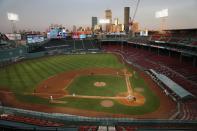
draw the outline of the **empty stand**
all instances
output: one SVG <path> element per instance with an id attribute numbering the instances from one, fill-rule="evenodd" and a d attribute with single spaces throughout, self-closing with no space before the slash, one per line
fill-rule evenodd
<path id="1" fill-rule="evenodd" d="M 98 129 L 98 127 L 96 126 L 80 126 L 79 129 L 79 131 L 97 131 Z"/>
<path id="2" fill-rule="evenodd" d="M 64 124 L 50 121 L 46 120 L 44 120 L 36 118 L 27 117 L 14 115 L 8 114 L 2 114 L 0 117 L 1 120 L 10 121 L 24 123 L 34 125 L 48 127 L 60 127 L 64 126 Z"/>
<path id="3" fill-rule="evenodd" d="M 105 51 L 116 52 L 121 53 L 124 57 L 124 58 L 133 63 L 133 65 L 137 65 L 141 67 L 145 70 L 149 69 L 153 69 L 157 71 L 159 73 L 163 74 L 167 76 L 187 90 L 197 96 L 197 83 L 196 79 L 197 73 L 197 68 L 193 67 L 190 65 L 186 63 L 180 63 L 179 59 L 175 57 L 166 56 L 161 55 L 157 55 L 156 53 L 140 48 L 140 49 L 135 47 L 131 45 L 127 46 L 128 45 L 124 45 L 124 47 L 121 47 L 121 44 L 111 44 L 105 45 L 105 43 L 102 47 Z M 195 100 L 187 104 L 181 104 L 181 112 L 185 112 L 183 114 L 178 117 L 178 119 L 187 120 L 194 120 L 197 118 L 195 114 L 196 114 L 196 102 Z M 117 127 L 119 131 L 120 130 L 128 130 L 123 127 Z M 190 81 L 189 78 L 192 78 L 193 81 Z M 135 128 L 133 129 L 131 130 L 135 130 Z"/>

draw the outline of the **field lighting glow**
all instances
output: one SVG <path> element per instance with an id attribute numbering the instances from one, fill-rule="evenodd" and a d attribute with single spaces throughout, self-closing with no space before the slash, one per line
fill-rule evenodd
<path id="1" fill-rule="evenodd" d="M 100 19 L 99 22 L 101 24 L 109 24 L 110 22 L 110 20 L 108 19 Z"/>
<path id="2" fill-rule="evenodd" d="M 18 21 L 19 19 L 18 14 L 12 13 L 7 13 L 8 19 L 8 20 L 13 21 Z"/>
<path id="3" fill-rule="evenodd" d="M 164 9 L 160 11 L 157 11 L 155 14 L 156 19 L 157 18 L 168 17 L 168 9 Z"/>

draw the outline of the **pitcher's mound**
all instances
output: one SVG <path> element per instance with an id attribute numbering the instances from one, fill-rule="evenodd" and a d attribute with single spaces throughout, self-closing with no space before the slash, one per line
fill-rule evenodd
<path id="1" fill-rule="evenodd" d="M 96 82 L 95 81 L 94 86 L 98 87 L 102 87 L 106 86 L 106 83 L 104 82 Z"/>
<path id="2" fill-rule="evenodd" d="M 103 100 L 100 104 L 104 107 L 112 107 L 114 105 L 113 101 L 109 100 Z"/>

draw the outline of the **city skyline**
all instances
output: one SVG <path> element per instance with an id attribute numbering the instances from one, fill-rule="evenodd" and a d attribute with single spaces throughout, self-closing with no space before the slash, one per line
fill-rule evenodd
<path id="1" fill-rule="evenodd" d="M 70 30 L 72 29 L 73 25 L 87 27 L 91 27 L 91 19 L 93 15 L 99 18 L 105 18 L 105 10 L 109 8 L 112 12 L 112 21 L 115 18 L 119 18 L 120 22 L 124 24 L 124 7 L 130 7 L 131 9 L 130 13 L 132 18 L 137 2 L 137 0 L 121 0 L 110 0 L 106 1 L 102 0 L 99 1 L 95 0 L 74 0 L 72 1 L 58 0 L 58 2 L 53 0 L 17 0 L 0 0 L 0 32 L 6 33 L 11 32 L 11 24 L 7 18 L 7 13 L 12 12 L 18 14 L 20 22 L 16 22 L 17 30 L 28 30 L 44 31 L 48 28 L 50 24 L 61 24 Z M 140 5 L 138 11 L 136 15 L 136 21 L 139 22 L 141 30 L 146 28 L 152 30 L 159 29 L 160 20 L 155 18 L 155 12 L 163 9 L 168 8 L 169 12 L 169 16 L 166 21 L 167 29 L 188 28 L 197 28 L 197 18 L 195 12 L 197 5 L 197 0 L 164 0 L 166 1 L 158 0 L 141 0 Z"/>

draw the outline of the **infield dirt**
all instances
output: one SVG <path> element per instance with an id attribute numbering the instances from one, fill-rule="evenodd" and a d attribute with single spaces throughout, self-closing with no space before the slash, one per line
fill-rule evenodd
<path id="1" fill-rule="evenodd" d="M 176 107 L 173 101 L 163 93 L 159 87 L 143 72 L 142 72 L 137 69 L 135 69 L 145 81 L 149 87 L 160 99 L 160 106 L 156 111 L 142 115 L 124 115 L 120 113 L 121 114 L 114 114 L 110 113 L 85 110 L 68 107 L 53 107 L 45 105 L 37 104 L 26 103 L 19 101 L 15 98 L 14 94 L 8 90 L 1 90 L 0 93 L 0 99 L 5 106 L 9 106 L 17 108 L 27 109 L 31 110 L 47 112 L 49 113 L 54 112 L 73 114 L 75 115 L 90 116 L 102 117 L 105 116 L 123 117 L 144 118 L 168 118 L 170 113 L 170 112 L 174 111 Z M 94 68 L 92 69 L 84 69 L 67 72 L 56 75 L 51 77 L 46 80 L 39 83 L 34 93 L 36 93 L 33 95 L 36 95 L 40 97 L 49 99 L 52 94 L 54 99 L 61 98 L 62 98 L 69 93 L 65 90 L 78 74 L 92 75 L 99 74 L 113 75 L 117 75 L 118 71 L 120 76 L 125 74 L 119 69 L 103 68 Z M 125 105 L 129 104 L 132 102 L 125 101 L 121 101 L 121 99 L 120 98 L 119 102 Z M 118 96 L 125 96 L 128 94 L 121 94 L 121 92 Z"/>

